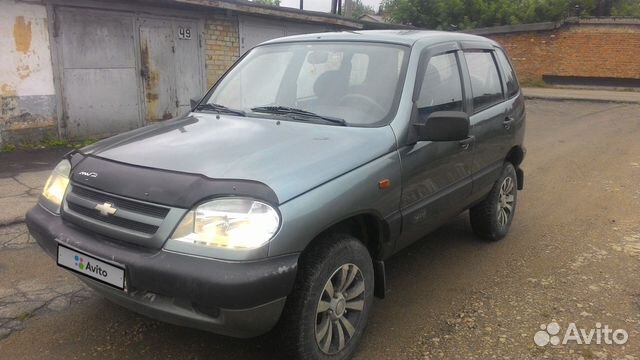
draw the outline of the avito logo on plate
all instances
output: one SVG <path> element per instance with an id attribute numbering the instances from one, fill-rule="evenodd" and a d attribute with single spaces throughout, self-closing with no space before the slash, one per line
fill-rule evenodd
<path id="1" fill-rule="evenodd" d="M 99 265 L 92 265 L 88 260 L 86 264 L 84 262 L 84 258 L 77 255 L 74 258 L 76 267 L 80 269 L 81 270 L 85 270 L 97 274 L 101 276 L 106 277 L 108 276 L 108 272 L 100 267 Z"/>
<path id="2" fill-rule="evenodd" d="M 84 259 L 82 258 L 77 255 L 74 257 L 75 261 L 75 266 L 79 268 L 80 270 L 84 270 L 85 265 L 84 263 Z"/>

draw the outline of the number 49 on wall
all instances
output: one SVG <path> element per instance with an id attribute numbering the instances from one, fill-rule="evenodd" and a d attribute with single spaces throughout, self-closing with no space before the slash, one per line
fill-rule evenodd
<path id="1" fill-rule="evenodd" d="M 178 29 L 178 38 L 181 39 L 188 40 L 192 39 L 192 32 L 190 27 L 185 27 L 179 26 Z"/>

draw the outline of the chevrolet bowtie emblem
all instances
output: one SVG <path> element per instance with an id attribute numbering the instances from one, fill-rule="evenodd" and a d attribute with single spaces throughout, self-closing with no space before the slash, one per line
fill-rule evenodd
<path id="1" fill-rule="evenodd" d="M 102 204 L 97 204 L 95 207 L 96 211 L 97 210 L 104 216 L 112 215 L 116 213 L 117 209 L 113 207 L 113 205 L 109 203 L 104 203 Z"/>

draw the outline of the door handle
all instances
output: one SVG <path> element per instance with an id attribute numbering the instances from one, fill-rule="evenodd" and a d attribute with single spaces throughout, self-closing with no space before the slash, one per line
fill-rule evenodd
<path id="1" fill-rule="evenodd" d="M 475 136 L 470 136 L 465 139 L 459 141 L 459 143 L 460 147 L 464 150 L 468 150 L 475 141 Z"/>
<path id="2" fill-rule="evenodd" d="M 515 120 L 515 118 L 511 116 L 506 116 L 503 123 L 505 129 L 508 130 L 510 129 L 512 124 Z"/>

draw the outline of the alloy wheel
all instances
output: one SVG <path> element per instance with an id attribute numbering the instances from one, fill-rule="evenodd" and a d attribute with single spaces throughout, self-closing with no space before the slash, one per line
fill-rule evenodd
<path id="1" fill-rule="evenodd" d="M 498 201 L 497 210 L 498 218 L 498 222 L 500 226 L 505 227 L 508 223 L 513 214 L 515 198 L 514 193 L 515 189 L 514 182 L 512 177 L 507 176 L 503 181 L 500 187 L 500 191 Z"/>
<path id="2" fill-rule="evenodd" d="M 364 308 L 365 284 L 361 270 L 355 264 L 346 264 L 336 269 L 325 285 L 319 300 L 316 313 L 315 335 L 317 344 L 322 352 L 329 355 L 335 354 L 343 350 L 355 334 Z"/>

